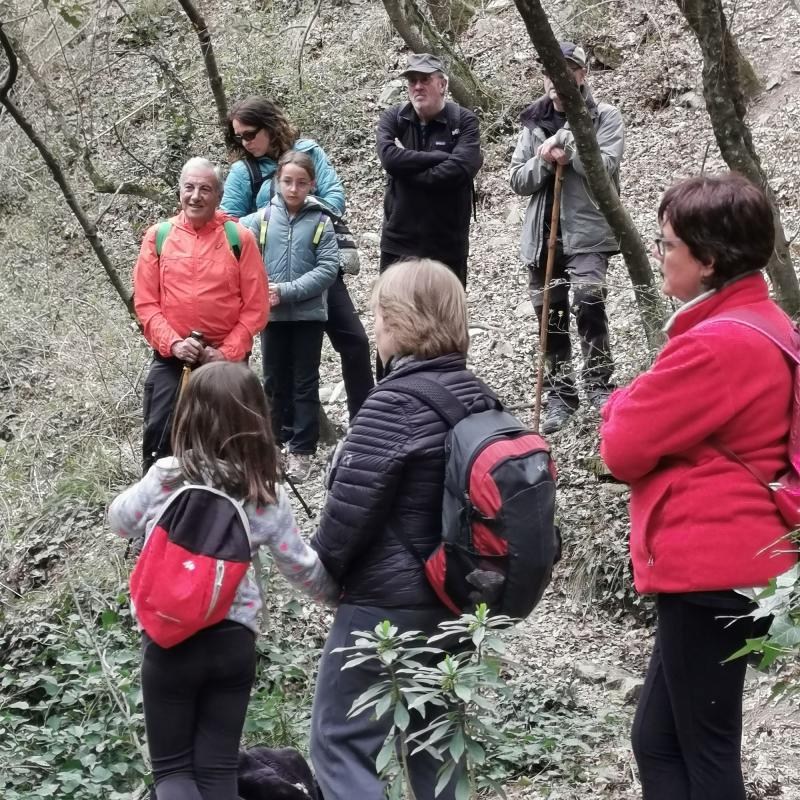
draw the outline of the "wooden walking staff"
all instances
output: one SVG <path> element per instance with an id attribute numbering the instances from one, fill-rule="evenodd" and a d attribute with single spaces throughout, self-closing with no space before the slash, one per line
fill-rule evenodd
<path id="1" fill-rule="evenodd" d="M 540 346 L 533 420 L 533 431 L 539 432 L 548 331 L 551 281 L 557 244 L 564 165 L 558 163 L 556 167 L 553 203 L 549 233 L 540 330 Z"/>

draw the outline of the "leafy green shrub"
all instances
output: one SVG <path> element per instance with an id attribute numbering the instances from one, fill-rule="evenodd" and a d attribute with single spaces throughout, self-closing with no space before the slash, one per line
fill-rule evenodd
<path id="1" fill-rule="evenodd" d="M 750 614 L 757 620 L 774 617 L 766 634 L 747 640 L 744 646 L 732 655 L 731 659 L 760 653 L 758 668 L 764 670 L 771 667 L 784 668 L 785 675 L 776 684 L 773 690 L 775 694 L 795 694 L 800 692 L 800 671 L 797 666 L 800 653 L 800 565 L 795 565 L 790 571 L 770 580 L 768 586 L 760 592 L 752 592 L 758 607 Z"/>
<path id="2" fill-rule="evenodd" d="M 60 610 L 44 618 L 44 609 L 31 607 L 0 632 L 0 795 L 6 800 L 49 798 L 128 800 L 132 788 L 141 785 L 147 770 L 142 744 L 143 721 L 138 683 L 139 656 L 137 639 L 122 594 L 108 597 L 65 597 Z"/>
<path id="3" fill-rule="evenodd" d="M 344 670 L 374 659 L 382 665 L 382 679 L 365 690 L 354 702 L 349 716 L 368 712 L 379 718 L 390 714 L 390 730 L 376 759 L 376 771 L 387 781 L 389 798 L 416 800 L 409 779 L 407 757 L 425 749 L 442 761 L 436 795 L 446 786 L 460 763 L 466 767 L 456 786 L 456 800 L 467 800 L 486 788 L 504 796 L 503 784 L 518 776 L 537 774 L 549 768 L 577 778 L 580 763 L 594 744 L 608 735 L 607 723 L 613 720 L 581 719 L 568 691 L 551 683 L 548 687 L 502 657 L 505 647 L 500 633 L 510 625 L 508 616 L 491 617 L 483 603 L 471 614 L 463 614 L 458 620 L 442 622 L 440 632 L 426 639 L 419 631 L 401 632 L 387 620 L 370 631 L 358 631 L 355 646 L 340 649 L 349 654 Z M 425 722 L 412 724 L 412 716 L 422 714 Z"/>

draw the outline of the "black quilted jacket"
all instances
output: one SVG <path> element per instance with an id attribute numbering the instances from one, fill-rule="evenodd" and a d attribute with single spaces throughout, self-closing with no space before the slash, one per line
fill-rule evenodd
<path id="1" fill-rule="evenodd" d="M 442 383 L 469 407 L 477 401 L 481 409 L 485 403 L 483 386 L 467 368 L 464 355 L 450 354 L 433 359 L 405 362 L 376 385 L 356 416 L 339 458 L 316 536 L 312 542 L 326 568 L 343 587 L 342 603 L 407 608 L 442 605 L 426 580 L 421 563 L 404 546 L 395 533 L 400 527 L 422 556 L 427 556 L 440 542 L 444 465 L 444 441 L 449 428 L 439 415 L 419 399 L 392 390 L 392 383 L 404 375 L 419 375 Z"/>

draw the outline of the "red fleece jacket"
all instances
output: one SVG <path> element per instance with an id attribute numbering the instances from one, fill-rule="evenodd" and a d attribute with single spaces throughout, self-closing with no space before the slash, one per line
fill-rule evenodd
<path id="1" fill-rule="evenodd" d="M 790 568 L 797 558 L 785 541 L 778 541 L 787 532 L 769 492 L 743 466 L 721 454 L 709 441 L 714 437 L 770 480 L 788 466 L 787 446 L 794 373 L 783 353 L 761 334 L 736 323 L 701 324 L 744 305 L 768 319 L 789 326 L 789 320 L 770 299 L 761 273 L 747 276 L 685 306 L 675 315 L 668 331 L 669 340 L 650 370 L 637 377 L 629 386 L 615 392 L 603 410 L 601 454 L 613 475 L 631 484 L 631 521 L 630 548 L 636 588 L 640 593 L 717 590 L 764 585 L 772 577 Z"/>

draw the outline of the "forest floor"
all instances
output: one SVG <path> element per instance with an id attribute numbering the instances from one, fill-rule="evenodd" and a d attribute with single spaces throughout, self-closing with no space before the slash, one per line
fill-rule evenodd
<path id="1" fill-rule="evenodd" d="M 0 658 L 25 637 L 21 625 L 33 608 L 44 619 L 50 598 L 114 579 L 125 572 L 124 548 L 102 531 L 102 508 L 115 491 L 135 479 L 138 467 L 141 389 L 149 352 L 102 281 L 67 216 L 53 225 L 32 213 L 33 201 L 21 195 L 12 158 L 0 158 L 0 173 L 28 213 L 0 204 L 6 220 L 0 238 L 6 256 L 0 262 L 0 398 L 0 619 L 8 626 L 0 638 Z M 583 407 L 551 443 L 559 471 L 558 514 L 564 538 L 564 558 L 542 603 L 512 637 L 510 655 L 543 696 L 530 698 L 532 720 L 549 708 L 562 709 L 560 743 L 536 769 L 507 786 L 510 797 L 561 800 L 595 797 L 629 800 L 641 796 L 627 734 L 652 643 L 651 610 L 632 593 L 626 550 L 628 489 L 598 479 L 591 466 L 598 453 L 597 415 Z M 503 114 L 486 126 L 485 164 L 478 178 L 478 213 L 472 228 L 468 297 L 472 329 L 470 360 L 475 370 L 523 420 L 531 421 L 536 340 L 524 273 L 516 253 L 524 202 L 510 192 L 507 176 L 521 107 L 538 96 L 541 81 L 529 42 L 512 2 L 492 0 L 473 23 L 460 44 L 482 79 L 516 88 Z M 580 13 L 552 3 L 563 30 L 590 43 L 615 42 L 623 57 L 615 70 L 594 70 L 588 78 L 596 98 L 619 106 L 628 127 L 621 196 L 644 237 L 656 234 L 655 210 L 660 193 L 679 176 L 723 168 L 702 102 L 699 51 L 677 10 L 653 0 L 644 0 L 632 10 L 627 3 L 597 4 Z M 307 47 L 306 82 L 327 81 L 327 94 L 286 106 L 324 146 L 346 185 L 350 222 L 359 239 L 364 271 L 347 283 L 371 335 L 368 294 L 377 272 L 383 180 L 371 140 L 382 90 L 404 63 L 402 43 L 390 34 L 379 3 L 351 0 L 313 29 Z M 732 10 L 734 32 L 767 88 L 750 103 L 749 123 L 791 237 L 800 227 L 800 15 L 789 2 L 740 0 Z M 748 670 L 743 751 L 748 800 L 776 797 L 800 800 L 800 710 L 791 700 L 770 701 L 770 690 L 778 677 Z M 623 262 L 615 257 L 611 267 L 609 312 L 617 382 L 625 384 L 651 361 Z M 146 202 L 116 207 L 108 216 L 118 228 L 104 233 L 121 263 L 132 264 L 141 227 L 159 216 Z M 335 353 L 325 345 L 321 380 L 327 396 L 335 396 L 340 374 Z M 317 472 L 300 490 L 316 512 L 324 499 L 320 475 L 327 452 L 319 451 Z M 241 75 L 254 61 L 239 63 L 234 30 L 220 52 L 244 86 Z M 326 407 L 334 422 L 345 422 L 341 395 Z M 328 617 L 303 607 L 302 615 L 323 630 Z M 276 79 L 289 97 L 290 67 Z M 30 243 L 45 242 L 44 263 Z M 306 532 L 314 532 L 298 505 L 296 510 Z M 323 75 L 332 70 L 341 78 L 338 87 Z M 795 265 L 800 264 L 800 247 L 794 246 Z"/>

